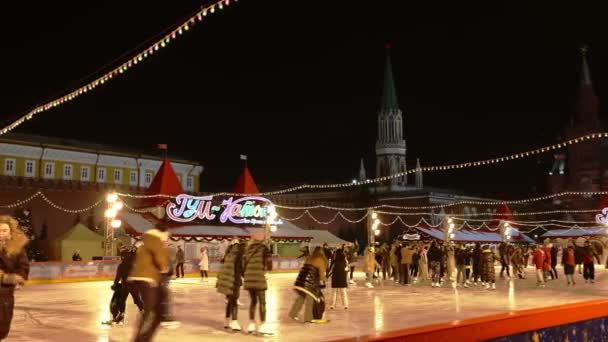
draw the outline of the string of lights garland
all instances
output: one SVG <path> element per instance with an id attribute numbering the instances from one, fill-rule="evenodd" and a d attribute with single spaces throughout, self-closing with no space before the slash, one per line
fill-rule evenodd
<path id="1" fill-rule="evenodd" d="M 458 214 L 449 214 L 426 212 L 401 212 L 379 211 L 375 211 L 376 213 L 381 214 L 391 215 L 408 216 L 425 215 L 430 216 L 448 216 L 456 218 L 460 217 L 477 216 L 496 216 L 501 215 L 505 216 L 508 214 L 499 214 L 491 212 L 489 213 L 480 213 Z M 516 216 L 525 216 L 538 215 L 557 214 L 580 213 L 596 213 L 600 211 L 597 209 L 574 209 L 570 210 L 560 210 L 542 211 L 532 212 L 512 213 L 509 215 Z"/>
<path id="2" fill-rule="evenodd" d="M 57 204 L 51 200 L 41 191 L 37 191 L 26 199 L 18 201 L 12 204 L 0 205 L 0 208 L 15 208 L 20 207 L 30 202 L 36 198 L 40 197 L 48 204 L 54 208 L 62 211 L 68 213 L 80 213 L 88 211 L 100 205 L 104 201 L 100 200 L 87 207 L 79 209 L 69 209 L 64 207 Z"/>
<path id="3" fill-rule="evenodd" d="M 0 135 L 4 135 L 39 114 L 62 105 L 111 81 L 116 77 L 123 74 L 156 53 L 159 49 L 165 47 L 207 16 L 216 12 L 216 8 L 220 10 L 229 5 L 231 1 L 236 2 L 239 0 L 217 0 L 209 5 L 205 6 L 194 15 L 190 17 L 164 36 L 148 46 L 133 57 L 103 75 L 65 95 L 37 106 L 30 110 L 8 125 L 0 129 Z"/>

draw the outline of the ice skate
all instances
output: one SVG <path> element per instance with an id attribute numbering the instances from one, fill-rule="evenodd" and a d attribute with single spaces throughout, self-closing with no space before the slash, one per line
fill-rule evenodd
<path id="1" fill-rule="evenodd" d="M 230 329 L 230 320 L 229 318 L 225 318 L 224 329 Z"/>
<path id="2" fill-rule="evenodd" d="M 169 321 L 164 321 L 160 323 L 160 326 L 165 329 L 177 329 L 182 324 L 178 321 L 171 320 Z"/>
<path id="3" fill-rule="evenodd" d="M 241 331 L 241 328 L 237 320 L 232 320 L 229 325 L 229 327 L 233 332 L 240 331 Z"/>
<path id="4" fill-rule="evenodd" d="M 485 288 L 486 290 L 490 289 L 490 284 L 488 283 L 485 284 Z"/>
<path id="5" fill-rule="evenodd" d="M 258 336 L 271 336 L 275 334 L 271 332 L 270 332 L 265 323 L 260 323 L 262 324 L 256 324 L 256 329 L 255 334 Z"/>
<path id="6" fill-rule="evenodd" d="M 256 326 L 254 322 L 250 322 L 248 326 L 247 332 L 248 334 L 252 334 L 255 333 L 256 329 Z"/>
<path id="7" fill-rule="evenodd" d="M 374 287 L 370 282 L 366 282 L 365 286 L 369 288 L 374 288 Z"/>
<path id="8" fill-rule="evenodd" d="M 491 289 L 494 290 L 496 290 L 496 286 L 495 283 L 492 283 Z"/>

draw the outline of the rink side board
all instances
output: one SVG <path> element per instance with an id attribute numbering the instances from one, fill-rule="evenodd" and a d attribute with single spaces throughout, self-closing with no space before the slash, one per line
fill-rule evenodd
<path id="1" fill-rule="evenodd" d="M 349 339 L 337 340 L 342 342 L 353 341 L 388 341 L 392 342 L 401 341 L 424 342 L 447 341 L 489 341 L 500 342 L 523 341 L 564 341 L 567 335 L 571 341 L 577 340 L 571 336 L 581 337 L 585 336 L 597 338 L 599 333 L 608 340 L 608 300 L 595 300 L 542 308 L 515 311 L 477 318 L 438 324 Z"/>

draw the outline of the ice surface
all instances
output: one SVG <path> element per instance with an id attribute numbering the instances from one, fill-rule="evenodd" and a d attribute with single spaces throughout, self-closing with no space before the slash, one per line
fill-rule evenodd
<path id="1" fill-rule="evenodd" d="M 177 330 L 160 329 L 154 341 L 165 342 L 223 341 L 321 341 L 373 334 L 411 327 L 476 317 L 513 310 L 547 306 L 608 297 L 608 281 L 603 267 L 596 267 L 596 277 L 600 279 L 594 284 L 586 284 L 579 273 L 575 275 L 577 286 L 567 288 L 562 270 L 558 269 L 560 279 L 548 282 L 547 288 L 536 288 L 532 267 L 527 269 L 527 279 L 510 281 L 497 278 L 497 291 L 481 290 L 478 286 L 466 289 L 447 287 L 433 288 L 427 283 L 406 287 L 387 281 L 375 282 L 376 288 L 370 289 L 364 287 L 363 273 L 356 273 L 355 278 L 357 284 L 348 290 L 350 308 L 346 311 L 340 306 L 326 313 L 329 323 L 317 325 L 299 323 L 286 317 L 294 299 L 293 284 L 295 273 L 269 275 L 270 288 L 267 293 L 268 326 L 277 334 L 270 338 L 251 337 L 241 333 L 228 333 L 223 328 L 225 306 L 224 297 L 216 292 L 214 277 L 206 284 L 195 278 L 178 279 L 172 282 L 175 316 L 183 325 Z M 90 341 L 94 342 L 113 341 L 131 341 L 138 313 L 136 308 L 129 297 L 125 326 L 104 327 L 101 322 L 110 319 L 108 304 L 111 296 L 110 281 L 96 282 L 32 285 L 23 288 L 17 292 L 16 308 L 11 331 L 7 341 Z M 249 295 L 243 291 L 240 300 L 244 305 L 240 307 L 239 318 L 242 328 L 248 323 Z M 329 303 L 330 295 L 326 290 L 326 297 Z"/>

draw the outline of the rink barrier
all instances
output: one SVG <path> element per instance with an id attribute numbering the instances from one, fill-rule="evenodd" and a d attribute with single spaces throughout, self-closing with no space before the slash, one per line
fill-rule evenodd
<path id="1" fill-rule="evenodd" d="M 119 262 L 112 260 L 97 260 L 95 261 L 59 262 L 34 262 L 30 264 L 30 270 L 28 284 L 49 283 L 57 283 L 91 281 L 107 280 L 114 279 Z M 293 272 L 299 270 L 304 260 L 293 257 L 273 257 L 273 272 Z M 200 277 L 199 260 L 192 260 L 184 264 L 184 271 L 188 277 Z M 221 265 L 221 259 L 212 257 L 209 261 L 209 271 L 210 275 L 216 274 Z"/>
<path id="2" fill-rule="evenodd" d="M 542 308 L 515 311 L 476 318 L 431 325 L 342 340 L 336 340 L 336 342 L 375 341 L 398 342 L 396 341 L 419 342 L 454 341 L 484 341 L 503 342 L 526 341 L 564 341 L 567 335 L 572 342 L 580 339 L 573 339 L 572 334 L 576 337 L 587 336 L 592 336 L 604 341 L 608 340 L 608 332 L 605 328 L 608 320 L 608 300 L 595 300 Z M 596 335 L 602 333 L 602 337 Z"/>

